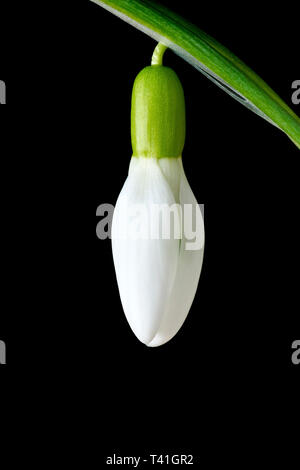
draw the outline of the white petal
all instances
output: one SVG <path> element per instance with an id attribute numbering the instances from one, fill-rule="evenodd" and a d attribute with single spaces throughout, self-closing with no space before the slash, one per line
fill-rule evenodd
<path id="1" fill-rule="evenodd" d="M 112 233 L 112 244 L 114 260 L 121 300 L 126 317 L 133 331 L 140 341 L 148 345 L 157 332 L 168 305 L 176 273 L 179 249 L 179 240 L 157 240 L 149 239 L 151 232 L 159 222 L 155 217 L 151 217 L 149 226 L 146 230 L 147 239 L 133 237 L 131 231 L 133 220 L 125 212 L 130 210 L 137 204 L 142 205 L 148 209 L 154 204 L 166 204 L 171 205 L 175 203 L 173 194 L 156 160 L 151 158 L 141 158 L 133 158 L 130 166 L 129 175 L 118 199 L 113 218 Z M 127 230 L 127 236 L 123 239 L 118 236 L 119 229 Z"/>
<path id="2" fill-rule="evenodd" d="M 200 249 L 195 251 L 186 250 L 186 238 L 183 239 L 180 248 L 180 254 L 176 276 L 168 307 L 163 318 L 159 329 L 156 335 L 149 345 L 152 347 L 159 346 L 169 341 L 179 331 L 187 316 L 195 296 L 201 272 L 204 252 L 204 225 L 201 213 L 199 208 L 199 218 L 201 237 Z M 194 208 L 198 207 L 197 202 L 193 194 L 185 175 L 182 166 L 182 172 L 180 192 L 180 202 L 182 206 L 185 204 L 192 204 Z"/>
<path id="3" fill-rule="evenodd" d="M 179 204 L 180 200 L 180 188 L 182 172 L 182 161 L 181 157 L 177 158 L 162 158 L 157 161 L 171 189 L 176 202 Z"/>

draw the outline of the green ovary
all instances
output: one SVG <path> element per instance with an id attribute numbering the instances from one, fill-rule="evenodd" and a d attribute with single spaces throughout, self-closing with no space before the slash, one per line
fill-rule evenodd
<path id="1" fill-rule="evenodd" d="M 131 131 L 133 154 L 134 157 L 175 158 L 181 156 L 185 140 L 185 105 L 183 89 L 179 79 L 173 70 L 162 65 L 153 65 L 145 68 L 139 73 L 135 80 L 132 95 L 131 124 Z"/>

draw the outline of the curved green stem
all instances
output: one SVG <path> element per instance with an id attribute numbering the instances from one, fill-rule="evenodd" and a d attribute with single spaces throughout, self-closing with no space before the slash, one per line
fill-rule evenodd
<path id="1" fill-rule="evenodd" d="M 156 47 L 153 53 L 152 58 L 151 65 L 162 65 L 163 55 L 167 48 L 163 43 L 159 42 Z"/>

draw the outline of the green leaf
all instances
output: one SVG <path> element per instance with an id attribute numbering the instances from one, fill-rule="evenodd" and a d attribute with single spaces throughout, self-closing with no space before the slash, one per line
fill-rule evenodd
<path id="1" fill-rule="evenodd" d="M 195 26 L 165 7 L 149 0 L 91 0 L 158 41 L 164 44 L 195 67 L 216 84 L 233 97 L 257 114 L 286 133 L 296 146 L 300 149 L 300 119 L 274 91 L 254 72 L 231 52 L 214 39 Z"/>

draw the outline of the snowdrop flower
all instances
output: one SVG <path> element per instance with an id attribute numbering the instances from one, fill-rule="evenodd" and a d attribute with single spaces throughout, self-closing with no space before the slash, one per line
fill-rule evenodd
<path id="1" fill-rule="evenodd" d="M 123 309 L 131 329 L 140 341 L 150 347 L 159 346 L 169 341 L 178 332 L 185 320 L 191 307 L 198 285 L 202 265 L 204 248 L 204 227 L 202 214 L 184 173 L 181 156 L 185 138 L 185 108 L 183 90 L 177 75 L 171 69 L 161 65 L 161 58 L 165 47 L 158 45 L 152 65 L 142 70 L 135 80 L 133 91 L 131 120 L 133 155 L 130 164 L 129 173 L 119 197 L 115 208 L 112 227 L 112 249 L 118 285 Z"/>

